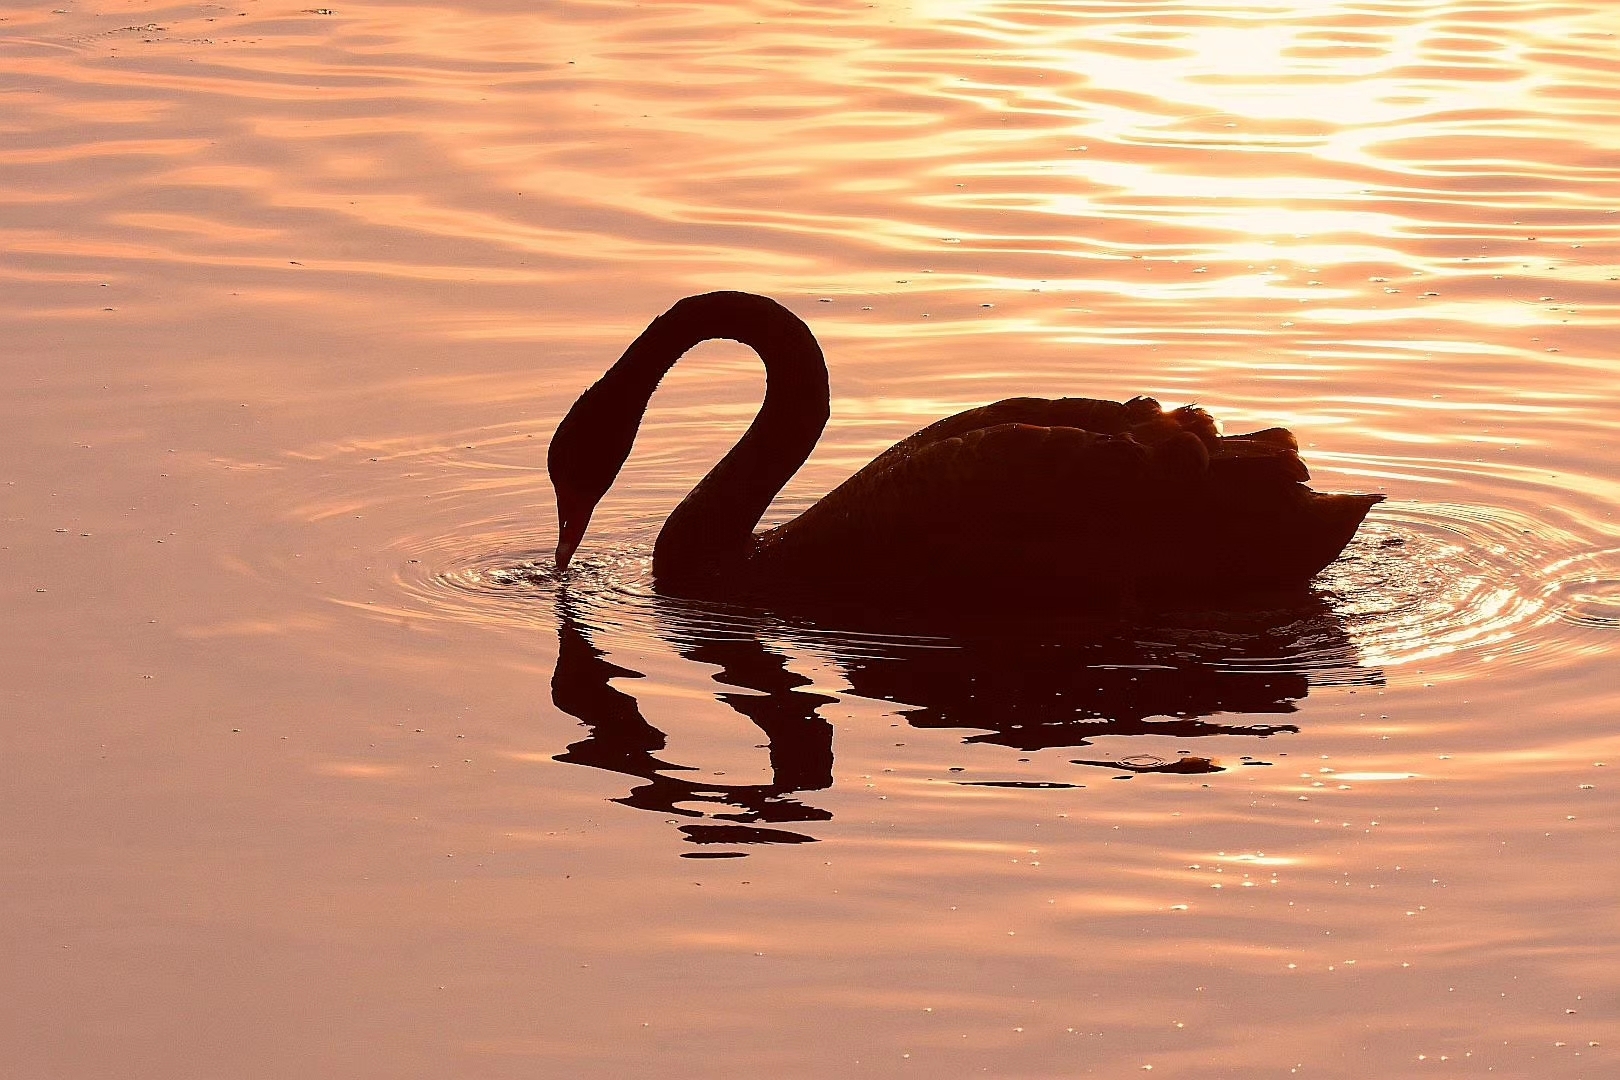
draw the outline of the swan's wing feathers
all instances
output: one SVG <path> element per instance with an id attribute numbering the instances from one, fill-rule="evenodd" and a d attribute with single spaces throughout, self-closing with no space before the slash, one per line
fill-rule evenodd
<path id="1" fill-rule="evenodd" d="M 964 435 L 927 444 L 873 482 L 892 506 L 906 505 L 913 510 L 957 519 L 980 512 L 995 512 L 1008 521 L 1071 515 L 1077 503 L 1137 486 L 1152 461 L 1149 450 L 1127 437 L 1117 437 L 1075 427 L 1007 423 L 970 430 Z"/>
<path id="2" fill-rule="evenodd" d="M 1152 451 L 1127 436 L 1109 436 L 1074 428 L 1013 423 L 973 429 L 962 435 L 930 442 L 907 455 L 873 463 L 799 517 L 761 538 L 761 554 L 768 559 L 811 566 L 827 551 L 868 573 L 908 573 L 908 564 L 969 565 L 998 555 L 1044 565 L 1084 556 L 1102 543 L 1101 536 L 1116 526 L 1126 506 L 1140 499 L 1154 468 Z"/>
<path id="3" fill-rule="evenodd" d="M 1005 399 L 946 417 L 926 427 L 898 443 L 876 460 L 907 458 L 929 445 L 966 435 L 973 431 L 1014 424 L 1053 428 L 1064 427 L 1111 435 L 1122 434 L 1135 424 L 1160 415 L 1158 403 L 1148 398 L 1137 398 L 1125 403 L 1101 399 L 1073 398 L 1052 399 L 1029 397 Z"/>
<path id="4" fill-rule="evenodd" d="M 1189 433 L 1211 448 L 1219 437 L 1215 422 L 1206 411 L 1194 405 L 1183 406 L 1169 412 L 1163 412 L 1154 399 L 1138 398 L 1127 404 L 1127 408 L 1135 407 L 1133 416 L 1125 429 L 1140 442 L 1152 445 Z"/>
<path id="5" fill-rule="evenodd" d="M 1166 413 L 1154 398 L 1140 396 L 1125 402 L 1077 397 L 1053 399 L 1029 397 L 1009 398 L 943 418 L 896 444 L 873 463 L 886 465 L 913 457 L 925 447 L 979 431 L 1013 424 L 1054 429 L 1072 429 L 1112 436 L 1131 434 L 1138 442 L 1151 445 L 1190 431 L 1211 447 L 1217 437 L 1215 423 L 1202 409 L 1188 405 Z"/>
<path id="6" fill-rule="evenodd" d="M 1039 422 L 1054 426 L 1070 427 L 1108 435 L 1122 435 L 1136 424 L 1161 414 L 1161 410 L 1157 402 L 1150 398 L 1138 397 L 1124 403 L 1102 399 L 1078 398 L 1063 398 L 1050 401 L 1045 419 Z"/>
<path id="7" fill-rule="evenodd" d="M 1308 469 L 1298 453 L 1298 443 L 1291 432 L 1283 428 L 1272 428 L 1244 435 L 1222 437 L 1216 440 L 1211 453 L 1210 467 L 1215 476 L 1237 482 L 1263 482 L 1302 483 L 1309 480 Z"/>
<path id="8" fill-rule="evenodd" d="M 1369 503 L 1358 498 L 1341 528 L 1311 501 L 1329 498 L 1309 492 L 1294 437 L 1282 428 L 1222 438 L 1201 409 L 1164 411 L 1126 402 L 1139 413 L 1118 435 L 1076 427 L 1013 422 L 970 428 L 960 434 L 913 443 L 879 458 L 804 514 L 759 538 L 760 561 L 787 580 L 838 582 L 851 594 L 897 587 L 948 596 L 953 589 L 972 589 L 979 570 L 1001 581 L 1035 582 L 1103 596 L 1146 582 L 1156 588 L 1174 581 L 1305 580 L 1342 548 Z M 1031 412 L 1086 408 L 1052 402 L 998 406 Z M 1280 545 L 1276 535 L 1288 528 L 1299 538 Z"/>

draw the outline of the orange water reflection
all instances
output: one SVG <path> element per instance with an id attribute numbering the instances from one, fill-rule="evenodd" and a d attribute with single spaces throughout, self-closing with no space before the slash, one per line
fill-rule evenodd
<path id="1" fill-rule="evenodd" d="M 332 9 L 116 0 L 0 11 L 0 700 L 4 700 L 0 939 L 18 995 L 0 1021 L 15 1075 L 425 1076 L 958 1075 L 1403 1076 L 1438 1068 L 1562 1079 L 1615 1074 L 1615 679 L 1620 597 L 1616 18 L 1599 0 L 878 1 L 344 3 Z M 1362 541 L 1320 580 L 1339 666 L 1221 671 L 1243 693 L 1210 693 L 1205 669 L 1244 650 L 1214 635 L 1133 685 L 1013 661 L 869 649 L 776 625 L 681 636 L 643 588 L 655 525 L 748 421 L 760 388 L 753 358 L 715 346 L 684 362 L 656 397 L 636 453 L 598 520 L 600 551 L 575 622 L 558 619 L 550 583 L 513 576 L 555 540 L 543 452 L 555 419 L 656 311 L 712 287 L 773 293 L 808 320 L 829 349 L 835 421 L 772 514 L 795 512 L 880 450 L 938 416 L 1016 393 L 1197 400 L 1238 428 L 1285 422 L 1300 432 L 1319 487 L 1386 490 Z M 675 844 L 681 825 L 777 829 L 817 844 Z M 1209 756 L 1223 773 L 1138 772 L 1130 766 Z M 999 676 L 993 709 L 964 701 L 962 678 Z M 725 849 L 748 859 L 688 862 L 673 853 Z M 750 715 L 775 731 L 774 766 Z"/>

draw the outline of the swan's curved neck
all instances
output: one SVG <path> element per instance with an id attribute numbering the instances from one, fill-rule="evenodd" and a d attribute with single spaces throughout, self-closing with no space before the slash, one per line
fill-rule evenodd
<path id="1" fill-rule="evenodd" d="M 769 298 L 738 292 L 716 292 L 684 299 L 648 326 L 601 381 L 618 385 L 635 404 L 638 417 L 661 380 L 687 350 L 707 339 L 731 339 L 756 350 L 766 368 L 766 392 L 761 408 L 744 435 L 672 512 L 656 541 L 653 573 L 665 585 L 743 567 L 753 550 L 753 530 L 775 495 L 808 457 L 826 425 L 830 396 L 827 370 L 821 349 L 804 321 Z"/>

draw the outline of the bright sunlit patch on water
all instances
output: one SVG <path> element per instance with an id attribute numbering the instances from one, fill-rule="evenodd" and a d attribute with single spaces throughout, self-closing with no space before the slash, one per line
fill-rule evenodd
<path id="1" fill-rule="evenodd" d="M 1298 856 L 1284 856 L 1262 852 L 1249 852 L 1231 853 L 1224 851 L 1203 855 L 1200 861 L 1204 863 L 1215 863 L 1225 865 L 1268 867 L 1295 866 L 1303 864 L 1306 860 Z"/>
<path id="2" fill-rule="evenodd" d="M 1387 503 L 1379 507 L 1345 555 L 1322 574 L 1320 581 L 1340 598 L 1337 605 L 1368 662 L 1390 667 L 1449 658 L 1459 653 L 1490 654 L 1490 660 L 1523 659 L 1551 660 L 1571 644 L 1543 630 L 1556 616 L 1548 595 L 1558 588 L 1553 576 L 1560 556 L 1579 544 L 1576 538 L 1522 514 L 1493 508 L 1442 504 Z"/>
<path id="3" fill-rule="evenodd" d="M 314 770 L 320 774 L 349 779 L 374 780 L 379 779 L 394 779 L 403 777 L 408 771 L 405 767 L 371 762 L 359 762 L 331 761 L 318 764 Z"/>

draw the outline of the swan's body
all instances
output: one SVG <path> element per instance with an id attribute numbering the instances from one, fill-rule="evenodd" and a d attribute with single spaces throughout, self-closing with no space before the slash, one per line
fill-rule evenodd
<path id="1" fill-rule="evenodd" d="M 1313 493 L 1293 435 L 1281 428 L 1222 438 L 1207 413 L 1189 406 L 1165 413 L 1154 400 L 1010 399 L 945 418 L 893 446 L 795 519 L 756 535 L 754 529 L 771 500 L 812 451 L 829 415 L 827 370 L 819 347 L 805 323 L 769 298 L 723 291 L 683 299 L 652 323 L 603 377 L 583 394 L 556 430 L 548 461 L 559 509 L 558 569 L 567 567 L 594 510 L 628 455 L 644 411 L 661 378 L 689 348 L 712 337 L 738 340 L 759 352 L 768 373 L 765 401 L 745 435 L 670 515 L 655 545 L 653 568 L 658 588 L 688 596 L 826 597 L 837 593 L 875 601 L 984 604 L 986 592 L 1023 607 L 1158 593 L 1273 589 L 1301 586 L 1337 556 L 1380 496 Z"/>

